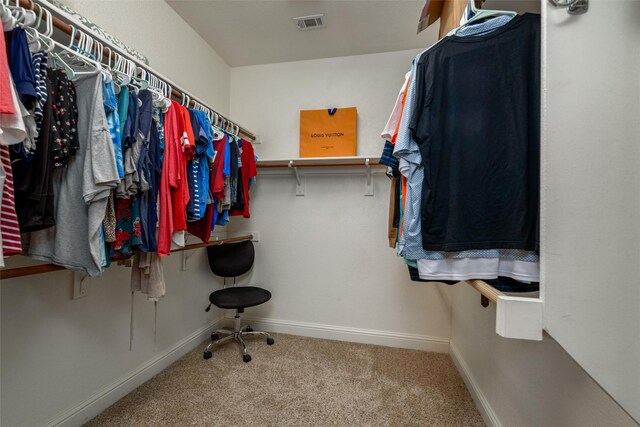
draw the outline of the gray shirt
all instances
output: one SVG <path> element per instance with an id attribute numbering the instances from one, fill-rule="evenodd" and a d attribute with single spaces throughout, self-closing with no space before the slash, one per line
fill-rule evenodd
<path id="1" fill-rule="evenodd" d="M 80 148 L 66 168 L 56 168 L 54 172 L 55 214 L 57 226 L 31 234 L 30 254 L 33 258 L 50 261 L 70 269 L 84 272 L 92 276 L 98 276 L 102 271 L 106 261 L 102 225 L 105 215 L 107 200 L 111 189 L 116 187 L 119 181 L 114 151 L 103 106 L 102 87 L 102 75 L 98 72 L 79 76 L 75 81 L 78 112 L 78 133 Z"/>

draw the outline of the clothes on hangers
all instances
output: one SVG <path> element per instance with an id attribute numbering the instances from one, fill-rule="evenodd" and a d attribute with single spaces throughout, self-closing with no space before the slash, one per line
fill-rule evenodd
<path id="1" fill-rule="evenodd" d="M 119 183 L 119 178 L 112 144 L 102 100 L 102 75 L 97 71 L 93 73 L 80 75 L 74 82 L 77 96 L 79 149 L 76 155 L 65 168 L 55 168 L 53 179 L 56 210 L 56 227 L 31 233 L 29 254 L 34 258 L 53 262 L 73 270 L 83 271 L 91 276 L 98 276 L 105 266 L 104 243 L 102 228 L 109 192 Z"/>
<path id="2" fill-rule="evenodd" d="M 461 280 L 465 278 L 494 278 L 506 273 L 517 278 L 534 281 L 538 279 L 538 255 L 534 252 L 511 250 L 478 250 L 459 252 L 427 251 L 423 247 L 421 228 L 422 224 L 421 205 L 423 201 L 422 193 L 425 171 L 418 145 L 414 141 L 409 126 L 416 100 L 417 65 L 425 54 L 442 45 L 444 39 L 417 56 L 413 63 L 408 84 L 403 85 L 406 100 L 402 106 L 398 128 L 398 135 L 393 153 L 399 160 L 399 169 L 406 178 L 407 186 L 403 187 L 402 196 L 405 200 L 402 204 L 404 218 L 398 251 L 399 255 L 418 260 L 417 266 L 421 277 L 427 280 Z M 488 33 L 508 23 L 512 18 L 502 16 L 459 30 L 459 37 L 466 37 Z M 397 101 L 389 121 L 398 114 Z M 383 157 L 389 146 L 386 142 Z M 388 136 L 388 132 L 383 131 L 384 136 Z"/>
<path id="3" fill-rule="evenodd" d="M 416 90 L 418 95 L 409 125 L 425 165 L 424 194 L 421 211 L 423 247 L 428 250 L 457 250 L 494 248 L 538 250 L 538 242 L 540 95 L 540 15 L 526 14 L 513 18 L 510 22 L 488 34 L 477 36 L 449 36 L 419 58 L 416 73 Z M 472 119 L 473 123 L 460 125 L 460 117 Z M 477 68 L 492 71 L 479 73 Z"/>
<path id="4" fill-rule="evenodd" d="M 242 200 L 242 204 L 236 204 L 235 209 L 230 212 L 230 216 L 237 216 L 241 215 L 245 218 L 250 218 L 250 196 L 249 192 L 250 188 L 250 184 L 257 174 L 257 167 L 254 148 L 250 141 L 242 139 L 241 153 L 240 157 L 242 164 L 239 170 L 239 177 L 240 183 L 238 188 L 241 189 Z"/>
<path id="5" fill-rule="evenodd" d="M 23 30 L 9 32 L 7 49 L 0 49 L 0 87 L 9 89 L 0 93 L 0 193 L 3 208 L 0 217 L 0 256 L 24 252 L 37 259 L 44 260 L 95 276 L 113 261 L 125 261 L 138 252 L 168 255 L 172 248 L 184 246 L 186 229 L 207 242 L 218 219 L 226 224 L 232 207 L 235 213 L 249 218 L 249 187 L 256 173 L 254 153 L 251 145 L 221 131 L 223 139 L 216 143 L 222 154 L 216 157 L 214 146 L 214 130 L 207 114 L 199 110 L 191 110 L 173 101 L 167 110 L 156 109 L 151 91 L 105 81 L 100 70 L 80 74 L 71 82 L 63 70 L 49 67 L 47 51 L 30 53 Z M 12 71 L 18 81 L 13 83 Z"/>

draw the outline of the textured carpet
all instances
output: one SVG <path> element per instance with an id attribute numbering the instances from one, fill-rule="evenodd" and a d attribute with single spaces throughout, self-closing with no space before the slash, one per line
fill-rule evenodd
<path id="1" fill-rule="evenodd" d="M 370 426 L 484 426 L 483 422 L 449 355 L 419 351 L 274 334 L 275 344 L 267 347 L 265 340 L 256 338 L 247 342 L 253 360 L 247 364 L 243 363 L 238 345 L 231 343 L 216 350 L 212 359 L 202 359 L 203 345 L 188 354 L 89 422 L 88 426 Z"/>

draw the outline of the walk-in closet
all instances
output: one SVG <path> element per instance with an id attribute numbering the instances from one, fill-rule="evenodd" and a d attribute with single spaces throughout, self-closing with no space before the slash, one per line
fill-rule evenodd
<path id="1" fill-rule="evenodd" d="M 640 157 L 640 0 L 0 0 L 0 423 L 3 427 L 148 426 L 350 426 L 631 427 L 640 425 Z"/>

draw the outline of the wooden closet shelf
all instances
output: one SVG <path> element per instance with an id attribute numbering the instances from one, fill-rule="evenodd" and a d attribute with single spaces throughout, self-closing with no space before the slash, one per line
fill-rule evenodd
<path id="1" fill-rule="evenodd" d="M 26 276 L 39 274 L 56 271 L 65 270 L 65 267 L 53 264 L 42 264 L 40 265 L 30 266 L 6 269 L 0 270 L 0 280 Z M 203 248 L 211 246 L 215 246 L 230 243 L 234 243 L 253 239 L 253 235 L 244 235 L 241 236 L 211 241 L 207 243 L 192 244 L 172 251 L 172 253 Z"/>
<path id="2" fill-rule="evenodd" d="M 338 157 L 316 158 L 273 159 L 257 160 L 257 168 L 269 168 L 292 167 L 300 168 L 303 167 L 333 167 L 374 166 L 384 166 L 379 163 L 379 157 L 355 156 L 357 157 Z"/>

